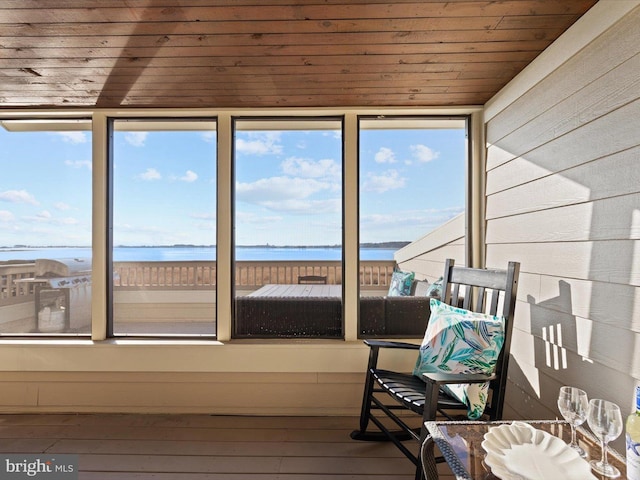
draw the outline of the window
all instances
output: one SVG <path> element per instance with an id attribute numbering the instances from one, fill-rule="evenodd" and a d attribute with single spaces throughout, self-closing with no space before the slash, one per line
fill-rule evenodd
<path id="1" fill-rule="evenodd" d="M 112 225 L 111 258 L 113 269 L 111 334 L 118 336 L 215 336 L 216 273 L 216 123 L 212 119 L 117 119 L 112 121 L 111 157 L 112 161 Z"/>
<path id="2" fill-rule="evenodd" d="M 423 295 L 428 283 L 433 283 L 442 273 L 441 266 L 444 259 L 449 257 L 466 259 L 465 208 L 466 197 L 467 141 L 466 118 L 412 117 L 360 117 L 359 122 L 359 151 L 360 265 L 361 287 L 359 336 L 404 337 L 422 337 L 428 318 L 428 300 Z M 397 299 L 389 289 L 390 278 L 395 268 L 407 273 L 410 287 L 409 296 L 423 298 Z"/>
<path id="3" fill-rule="evenodd" d="M 92 148 L 91 121 L 86 119 L 6 119 L 0 121 L 0 241 L 0 335 L 88 335 L 91 331 L 91 290 Z"/>
<path id="4" fill-rule="evenodd" d="M 24 114 L 6 112 L 0 126 L 0 336 L 48 335 L 111 337 L 293 338 L 416 337 L 423 335 L 417 291 L 399 301 L 388 294 L 394 268 L 413 274 L 415 280 L 432 283 L 441 275 L 442 260 L 453 256 L 459 264 L 469 258 L 471 223 L 467 211 L 470 165 L 467 133 L 470 116 L 367 116 L 348 111 L 342 116 L 324 109 L 293 117 L 234 116 L 222 111 L 218 117 L 108 118 L 105 112 L 94 112 L 94 120 L 47 112 L 40 118 L 5 118 Z M 101 304 L 106 295 L 108 307 L 92 320 L 92 298 Z M 407 314 L 397 316 L 395 308 L 404 308 Z"/>
<path id="5" fill-rule="evenodd" d="M 342 119 L 306 119 L 236 119 L 234 123 L 235 213 L 235 312 L 234 337 L 300 337 L 343 338 L 342 304 Z"/>

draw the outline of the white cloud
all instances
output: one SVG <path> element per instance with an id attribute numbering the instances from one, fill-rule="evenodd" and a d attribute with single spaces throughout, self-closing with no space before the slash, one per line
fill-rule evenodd
<path id="1" fill-rule="evenodd" d="M 424 163 L 429 162 L 438 158 L 440 154 L 439 152 L 435 151 L 428 147 L 419 143 L 418 145 L 411 145 L 410 150 L 412 151 L 413 157 L 419 161 Z"/>
<path id="2" fill-rule="evenodd" d="M 86 143 L 88 140 L 86 133 L 81 131 L 71 131 L 67 132 L 55 132 L 55 134 L 61 137 L 64 142 L 75 144 Z"/>
<path id="3" fill-rule="evenodd" d="M 238 200 L 250 203 L 262 205 L 274 205 L 278 202 L 288 201 L 292 199 L 304 199 L 320 191 L 331 189 L 331 184 L 327 182 L 323 182 L 313 179 L 294 178 L 281 176 L 260 179 L 252 183 L 236 183 L 236 192 Z"/>
<path id="4" fill-rule="evenodd" d="M 284 217 L 272 215 L 259 215 L 252 213 L 237 211 L 236 216 L 238 223 L 250 224 L 254 224 L 261 225 L 259 224 L 272 225 L 282 221 Z"/>
<path id="5" fill-rule="evenodd" d="M 382 193 L 391 190 L 401 188 L 405 186 L 405 178 L 401 177 L 397 170 L 387 170 L 379 175 L 369 174 L 363 185 L 363 191 L 370 191 L 378 193 Z"/>
<path id="6" fill-rule="evenodd" d="M 14 216 L 12 212 L 5 210 L 0 210 L 0 221 L 4 222 L 8 222 L 14 220 Z"/>
<path id="7" fill-rule="evenodd" d="M 145 172 L 136 177 L 142 180 L 149 181 L 159 180 L 163 177 L 161 175 L 156 169 L 152 168 L 148 168 Z"/>
<path id="8" fill-rule="evenodd" d="M 239 138 L 236 141 L 236 149 L 238 153 L 256 155 L 281 154 L 283 150 L 280 140 L 281 136 L 279 132 L 270 132 L 266 133 L 249 133 L 249 139 Z"/>
<path id="9" fill-rule="evenodd" d="M 212 143 L 215 141 L 216 137 L 216 132 L 214 131 L 208 131 L 201 133 L 201 137 L 204 141 L 208 143 Z"/>
<path id="10" fill-rule="evenodd" d="M 67 166 L 68 166 L 79 169 L 80 168 L 86 167 L 88 170 L 92 170 L 92 165 L 91 161 L 84 160 L 78 161 L 67 160 L 63 163 Z"/>
<path id="11" fill-rule="evenodd" d="M 317 161 L 302 158 L 290 157 L 282 162 L 281 167 L 283 171 L 286 175 L 308 178 L 327 178 L 339 180 L 341 176 L 341 168 L 333 159 L 324 159 Z"/>
<path id="12" fill-rule="evenodd" d="M 127 132 L 124 137 L 126 142 L 133 146 L 138 147 L 144 146 L 146 139 L 148 135 L 148 132 Z"/>
<path id="13" fill-rule="evenodd" d="M 79 222 L 76 218 L 70 217 L 67 217 L 56 220 L 56 223 L 64 225 L 74 225 L 79 224 Z"/>
<path id="14" fill-rule="evenodd" d="M 375 162 L 380 163 L 396 163 L 397 161 L 394 152 L 390 149 L 386 147 L 381 147 L 374 157 Z"/>
<path id="15" fill-rule="evenodd" d="M 59 210 L 63 211 L 71 209 L 70 205 L 67 204 L 63 202 L 58 202 L 54 204 L 54 209 L 55 207 L 58 211 Z"/>
<path id="16" fill-rule="evenodd" d="M 147 225 L 122 223 L 114 226 L 114 245 L 128 245 L 137 244 L 141 245 L 157 243 L 158 239 L 166 240 L 166 243 L 173 243 L 167 238 L 173 233 L 154 225 Z"/>
<path id="17" fill-rule="evenodd" d="M 361 228 L 369 230 L 382 231 L 387 232 L 391 230 L 395 230 L 405 232 L 418 231 L 422 234 L 426 233 L 443 224 L 454 217 L 464 212 L 464 207 L 447 207 L 449 208 L 399 211 L 389 214 L 384 214 L 366 215 L 361 218 Z"/>
<path id="18" fill-rule="evenodd" d="M 12 203 L 24 203 L 34 205 L 39 205 L 39 202 L 29 193 L 25 190 L 9 190 L 4 192 L 0 192 L 0 201 L 4 201 Z"/>
<path id="19" fill-rule="evenodd" d="M 184 176 L 180 177 L 180 180 L 191 183 L 192 182 L 196 181 L 198 179 L 198 175 L 194 172 L 190 170 L 188 170 L 185 174 Z"/>
<path id="20" fill-rule="evenodd" d="M 341 211 L 341 200 L 338 198 L 332 198 L 330 199 L 320 200 L 298 199 L 290 199 L 276 202 L 270 201 L 262 202 L 262 205 L 272 210 L 281 212 L 292 213 L 313 214 L 336 213 Z"/>
<path id="21" fill-rule="evenodd" d="M 207 220 L 212 220 L 216 218 L 216 214 L 214 213 L 193 213 L 189 215 L 191 218 Z"/>
<path id="22" fill-rule="evenodd" d="M 62 226 L 76 225 L 80 223 L 76 218 L 70 217 L 57 218 L 52 215 L 50 211 L 44 210 L 35 215 L 22 217 L 22 219 L 26 222 L 38 224 L 55 225 L 64 225 Z M 42 233 L 46 233 L 48 235 L 53 235 L 53 233 L 43 231 Z"/>

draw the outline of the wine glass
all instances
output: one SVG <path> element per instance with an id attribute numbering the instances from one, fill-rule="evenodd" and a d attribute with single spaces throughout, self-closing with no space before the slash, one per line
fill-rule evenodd
<path id="1" fill-rule="evenodd" d="M 601 442 L 602 454 L 601 460 L 592 460 L 590 463 L 593 470 L 607 477 L 614 478 L 621 476 L 619 470 L 607 462 L 607 446 L 609 441 L 615 439 L 621 434 L 623 426 L 620 408 L 614 403 L 601 399 L 593 399 L 589 401 L 588 416 L 587 420 L 591 429 Z"/>
<path id="2" fill-rule="evenodd" d="M 588 401 L 586 392 L 577 388 L 569 386 L 562 386 L 560 390 L 557 402 L 558 407 L 560 412 L 566 421 L 570 424 L 571 430 L 571 440 L 569 446 L 578 452 L 581 457 L 586 457 L 586 453 L 578 444 L 576 440 L 576 428 L 587 420 L 588 405 Z"/>

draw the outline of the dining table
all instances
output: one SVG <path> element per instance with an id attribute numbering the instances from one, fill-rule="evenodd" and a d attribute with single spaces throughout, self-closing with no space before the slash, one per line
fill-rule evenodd
<path id="1" fill-rule="evenodd" d="M 500 479 L 485 462 L 487 451 L 483 448 L 482 443 L 489 429 L 496 426 L 512 423 L 512 421 L 428 421 L 424 423 L 428 434 L 423 446 L 423 461 L 428 480 L 434 480 L 438 479 L 437 461 L 435 451 L 435 446 L 440 451 L 456 480 L 489 480 Z M 567 422 L 559 420 L 519 420 L 539 430 L 560 438 L 568 444 L 571 439 L 571 427 Z M 586 451 L 588 459 L 600 459 L 601 449 L 599 442 L 591 432 L 584 428 L 578 426 L 577 433 L 577 442 Z M 624 480 L 626 476 L 626 467 L 624 457 L 608 446 L 608 461 L 620 470 L 621 474 L 618 480 Z M 599 480 L 611 480 L 603 476 L 591 470 L 594 477 Z M 541 453 L 540 462 L 545 462 L 545 457 Z"/>

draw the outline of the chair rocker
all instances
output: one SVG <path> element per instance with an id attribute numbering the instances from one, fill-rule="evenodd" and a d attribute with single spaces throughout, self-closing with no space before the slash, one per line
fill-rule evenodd
<path id="1" fill-rule="evenodd" d="M 423 425 L 425 421 L 435 420 L 437 412 L 452 420 L 467 419 L 467 405 L 444 393 L 440 387 L 447 384 L 489 383 L 488 399 L 483 418 L 490 420 L 498 420 L 502 418 L 510 346 L 520 264 L 510 261 L 506 270 L 477 269 L 454 266 L 454 260 L 446 259 L 442 295 L 443 303 L 472 311 L 505 316 L 504 341 L 493 375 L 471 374 L 426 373 L 420 378 L 409 373 L 394 372 L 378 368 L 378 358 L 381 351 L 392 349 L 414 350 L 416 356 L 421 345 L 381 340 L 364 340 L 365 344 L 370 348 L 359 428 L 351 433 L 351 438 L 358 440 L 391 440 L 416 466 L 416 480 L 422 477 L 422 463 L 419 450 L 427 435 Z M 381 412 L 401 430 L 392 430 L 374 412 Z M 421 416 L 420 427 L 411 427 L 407 422 L 412 419 L 416 424 L 416 417 L 407 411 Z M 413 449 L 401 442 L 414 439 L 417 447 Z M 367 431 L 371 421 L 379 431 Z M 396 415 L 397 410 L 405 411 L 410 415 Z"/>

